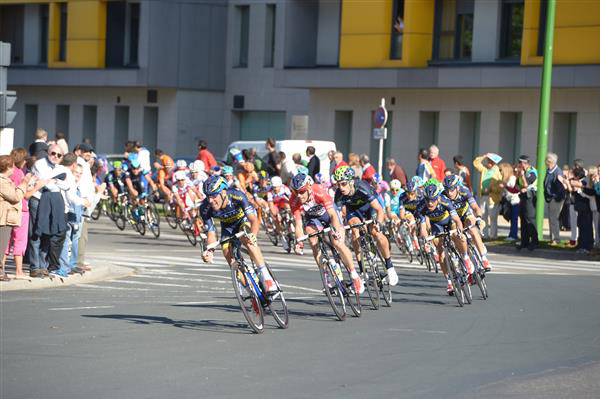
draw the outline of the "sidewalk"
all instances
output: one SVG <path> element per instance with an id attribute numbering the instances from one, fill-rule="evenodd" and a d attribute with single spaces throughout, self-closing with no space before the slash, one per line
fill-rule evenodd
<path id="1" fill-rule="evenodd" d="M 7 282 L 0 282 L 0 293 L 10 291 L 32 289 L 53 288 L 88 283 L 129 276 L 136 271 L 132 268 L 111 265 L 95 265 L 91 271 L 86 272 L 82 275 L 78 274 L 71 275 L 67 278 L 40 278 L 14 279 L 14 264 L 7 264 L 6 269 L 11 280 Z M 27 265 L 23 268 L 27 271 Z"/>

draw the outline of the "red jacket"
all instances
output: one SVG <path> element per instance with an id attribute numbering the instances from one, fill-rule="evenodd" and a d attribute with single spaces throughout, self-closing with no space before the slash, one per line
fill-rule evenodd
<path id="1" fill-rule="evenodd" d="M 198 154 L 196 160 L 200 160 L 204 163 L 205 171 L 207 174 L 212 167 L 217 165 L 217 163 L 214 157 L 207 149 L 202 149 L 204 150 L 200 150 Z"/>
<path id="2" fill-rule="evenodd" d="M 369 181 L 371 180 L 376 172 L 375 168 L 370 164 L 368 164 L 368 166 L 363 170 L 362 179 L 362 180 Z"/>
<path id="3" fill-rule="evenodd" d="M 446 166 L 445 162 L 441 159 L 441 158 L 437 157 L 431 160 L 430 161 L 431 165 L 435 172 L 436 178 L 438 181 L 442 182 L 445 176 L 444 173 Z"/>

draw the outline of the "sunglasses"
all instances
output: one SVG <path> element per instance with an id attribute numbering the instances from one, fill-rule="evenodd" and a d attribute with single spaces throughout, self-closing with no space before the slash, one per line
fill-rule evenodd
<path id="1" fill-rule="evenodd" d="M 349 185 L 349 182 L 345 181 L 342 181 L 337 183 L 339 187 L 345 187 Z"/>
<path id="2" fill-rule="evenodd" d="M 62 153 L 52 152 L 49 154 L 52 156 L 54 156 L 60 159 L 61 157 L 62 159 L 63 155 Z"/>

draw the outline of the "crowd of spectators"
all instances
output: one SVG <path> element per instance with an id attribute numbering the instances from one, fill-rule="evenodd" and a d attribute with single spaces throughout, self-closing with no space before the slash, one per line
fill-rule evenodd
<path id="1" fill-rule="evenodd" d="M 67 277 L 73 273 L 83 273 L 92 269 L 85 260 L 88 228 L 88 218 L 104 191 L 104 187 L 95 177 L 104 166 L 97 158 L 92 147 L 85 142 L 75 146 L 71 153 L 64 134 L 59 132 L 53 140 L 49 140 L 47 131 L 38 128 L 34 142 L 27 148 L 14 148 L 9 155 L 0 156 L 0 248 L 4 253 L 0 278 L 4 281 L 10 279 L 5 272 L 6 259 L 12 255 L 15 263 L 15 278 Z M 28 275 L 22 270 L 25 262 L 30 266 Z"/>

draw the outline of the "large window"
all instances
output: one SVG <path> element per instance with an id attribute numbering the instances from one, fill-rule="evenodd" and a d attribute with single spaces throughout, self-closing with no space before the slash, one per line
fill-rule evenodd
<path id="1" fill-rule="evenodd" d="M 474 14 L 474 0 L 436 0 L 435 7 L 435 34 L 433 59 L 442 61 L 451 60 L 470 60 L 472 51 Z"/>
<path id="2" fill-rule="evenodd" d="M 243 6 L 237 6 L 236 8 L 237 26 L 239 30 L 239 41 L 237 57 L 235 64 L 236 67 L 245 68 L 248 66 L 249 37 L 249 16 L 250 7 L 247 5 Z"/>
<path id="3" fill-rule="evenodd" d="M 265 41 L 264 58 L 264 67 L 273 67 L 274 63 L 275 39 L 276 15 L 276 6 L 273 4 L 268 4 L 266 7 Z"/>
<path id="4" fill-rule="evenodd" d="M 67 24 L 68 14 L 67 3 L 60 3 L 59 6 L 60 19 L 59 28 L 59 42 L 58 61 L 62 61 L 62 62 L 66 61 L 66 51 L 67 29 Z"/>
<path id="5" fill-rule="evenodd" d="M 537 56 L 544 56 L 545 42 L 546 27 L 547 11 L 547 0 L 540 0 L 540 7 L 538 35 Z"/>
<path id="6" fill-rule="evenodd" d="M 109 1 L 107 5 L 106 40 L 106 52 L 105 54 L 107 67 L 138 66 L 138 61 L 139 36 L 140 14 L 140 4 L 133 2 L 129 3 L 125 1 Z"/>
<path id="7" fill-rule="evenodd" d="M 0 5 L 0 41 L 11 43 L 11 53 L 10 64 L 22 64 L 24 56 L 24 6 L 16 4 Z"/>
<path id="8" fill-rule="evenodd" d="M 523 25 L 524 4 L 523 0 L 503 0 L 502 7 L 501 37 L 500 42 L 500 58 L 520 59 Z"/>
<path id="9" fill-rule="evenodd" d="M 392 25 L 392 37 L 391 50 L 390 59 L 402 59 L 402 47 L 404 27 L 404 0 L 394 0 L 393 18 Z"/>
<path id="10" fill-rule="evenodd" d="M 39 19 L 40 33 L 40 58 L 39 62 L 42 64 L 47 64 L 48 60 L 48 30 L 49 12 L 49 8 L 48 4 L 42 4 L 38 7 L 40 7 Z"/>

